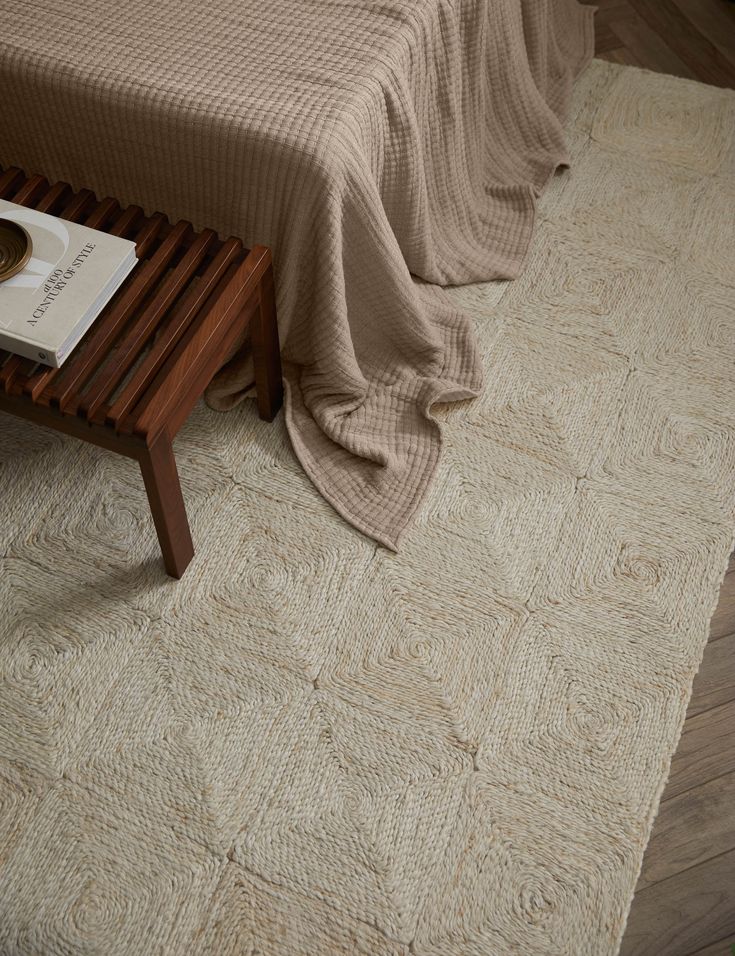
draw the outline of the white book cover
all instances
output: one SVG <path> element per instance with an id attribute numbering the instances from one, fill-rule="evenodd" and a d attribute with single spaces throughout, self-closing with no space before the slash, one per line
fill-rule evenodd
<path id="1" fill-rule="evenodd" d="M 0 199 L 0 217 L 14 221 L 24 227 L 32 238 L 32 256 L 23 271 L 0 283 L 0 347 L 51 366 L 60 367 L 137 262 L 134 242 L 117 237 Z"/>

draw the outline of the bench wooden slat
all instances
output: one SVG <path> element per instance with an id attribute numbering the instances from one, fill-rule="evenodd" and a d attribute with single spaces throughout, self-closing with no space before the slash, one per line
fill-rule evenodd
<path id="1" fill-rule="evenodd" d="M 89 189 L 82 189 L 75 194 L 60 214 L 60 218 L 64 219 L 68 221 L 77 222 L 82 218 L 85 212 L 94 200 L 94 195 Z"/>
<path id="2" fill-rule="evenodd" d="M 161 321 L 200 266 L 209 248 L 216 239 L 216 234 L 211 230 L 205 230 L 198 234 L 175 269 L 169 274 L 153 300 L 126 330 L 124 337 L 113 348 L 101 374 L 77 402 L 70 402 L 65 410 L 72 414 L 81 414 L 91 419 L 101 406 L 113 393 L 126 374 L 134 364 Z"/>
<path id="3" fill-rule="evenodd" d="M 120 209 L 118 201 L 109 197 L 96 205 L 94 209 L 84 221 L 86 227 L 99 230 L 103 228 L 106 223 Z"/>
<path id="4" fill-rule="evenodd" d="M 66 183 L 60 182 L 54 184 L 36 204 L 35 207 L 37 211 L 45 213 L 53 213 L 54 207 L 66 197 L 71 191 L 70 187 Z"/>
<path id="5" fill-rule="evenodd" d="M 21 356 L 12 354 L 5 362 L 0 370 L 0 385 L 6 393 L 9 393 L 11 383 L 16 374 L 22 360 Z"/>
<path id="6" fill-rule="evenodd" d="M 28 396 L 35 402 L 41 393 L 49 384 L 58 373 L 59 369 L 49 367 L 41 366 L 32 374 L 24 384 L 23 389 L 24 394 Z"/>
<path id="7" fill-rule="evenodd" d="M 144 221 L 137 235 L 133 238 L 136 243 L 136 249 L 139 259 L 144 258 L 166 221 L 165 217 L 158 213 Z M 62 370 L 43 366 L 37 369 L 28 379 L 23 390 L 33 401 L 37 401 L 43 392 Z M 132 228 L 137 225 L 142 215 L 142 210 L 137 206 L 130 206 L 119 216 L 113 227 L 109 230 L 111 234 L 119 235 L 129 238 L 126 234 Z"/>
<path id="8" fill-rule="evenodd" d="M 8 393 L 12 395 L 22 395 L 25 383 L 30 375 L 38 364 L 36 360 L 24 358 L 19 366 L 15 376 L 9 385 Z"/>
<path id="9" fill-rule="evenodd" d="M 112 235 L 124 238 L 130 238 L 129 234 L 142 218 L 143 212 L 139 206 L 131 205 L 122 211 L 108 231 Z"/>
<path id="10" fill-rule="evenodd" d="M 3 172 L 0 176 L 0 198 L 8 200 L 10 195 L 17 189 L 19 185 L 25 178 L 20 170 L 14 167 L 11 167 Z"/>
<path id="11" fill-rule="evenodd" d="M 227 295 L 220 295 L 216 305 L 209 310 L 205 322 L 193 325 L 179 342 L 142 401 L 121 425 L 119 433 L 136 435 L 143 440 L 150 441 L 164 429 L 171 428 L 174 434 L 189 415 L 196 400 L 192 397 L 205 388 L 212 376 L 211 368 L 206 368 L 201 362 L 201 356 L 213 353 L 226 354 L 236 342 L 239 332 L 231 321 L 233 311 L 239 311 L 243 324 L 247 324 L 258 306 L 257 295 L 244 305 L 238 304 L 232 311 L 227 305 Z"/>
<path id="12" fill-rule="evenodd" d="M 41 393 L 38 400 L 45 404 L 57 404 L 64 413 L 70 405 L 75 405 L 80 390 L 94 373 L 107 353 L 109 348 L 127 323 L 132 312 L 139 306 L 169 265 L 181 240 L 191 229 L 191 224 L 181 221 L 175 226 L 150 259 L 140 263 L 124 287 L 121 295 L 113 300 L 110 308 L 103 311 L 85 338 L 82 352 L 71 356 L 49 387 Z"/>
<path id="13" fill-rule="evenodd" d="M 161 231 L 167 222 L 166 217 L 159 213 L 155 213 L 152 217 L 146 219 L 139 232 L 134 239 L 136 246 L 136 252 L 139 262 L 147 259 Z"/>
<path id="14" fill-rule="evenodd" d="M 35 204 L 48 189 L 49 185 L 44 176 L 36 175 L 27 180 L 12 196 L 11 201 L 17 204 L 31 206 L 35 207 Z"/>
<path id="15" fill-rule="evenodd" d="M 131 432 L 142 436 L 155 434 L 170 415 L 187 417 L 190 410 L 187 397 L 198 390 L 192 387 L 191 368 L 201 370 L 202 378 L 213 375 L 216 369 L 200 361 L 200 356 L 206 352 L 215 356 L 215 362 L 220 361 L 246 325 L 259 303 L 257 297 L 258 283 L 271 262 L 269 250 L 256 246 L 238 267 L 232 266 L 215 294 L 204 318 L 188 329 L 177 344 L 142 401 L 120 428 L 123 433 Z M 239 311 L 243 312 L 240 328 L 231 320 Z M 234 327 L 236 335 L 230 338 L 230 332 Z M 217 342 L 219 347 L 213 348 L 212 342 Z"/>
<path id="16" fill-rule="evenodd" d="M 205 272 L 177 305 L 165 327 L 161 330 L 149 352 L 106 414 L 97 413 L 93 420 L 101 424 L 105 421 L 117 428 L 142 396 L 157 374 L 177 342 L 201 310 L 232 263 L 243 250 L 240 240 L 228 239 L 222 246 Z"/>

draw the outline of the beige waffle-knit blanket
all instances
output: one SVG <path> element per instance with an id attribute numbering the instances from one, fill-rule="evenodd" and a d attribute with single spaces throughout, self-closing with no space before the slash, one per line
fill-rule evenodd
<path id="1" fill-rule="evenodd" d="M 411 273 L 433 284 L 455 284 L 518 275 L 533 228 L 536 197 L 555 168 L 566 160 L 562 121 L 573 78 L 592 54 L 592 9 L 571 0 L 200 0 L 94 0 L 0 0 L 0 165 L 16 165 L 179 217 L 273 247 L 276 259 L 279 313 L 285 364 L 288 427 L 296 454 L 321 492 L 355 527 L 396 548 L 428 488 L 440 451 L 440 431 L 430 412 L 433 403 L 473 397 L 482 386 L 481 363 L 470 322 L 438 291 L 414 283 Z M 209 399 L 221 408 L 235 404 L 252 378 L 246 360 L 237 356 L 211 385 Z"/>

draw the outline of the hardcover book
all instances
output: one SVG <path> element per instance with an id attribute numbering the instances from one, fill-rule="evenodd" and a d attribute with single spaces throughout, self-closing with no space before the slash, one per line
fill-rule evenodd
<path id="1" fill-rule="evenodd" d="M 52 367 L 60 367 L 136 264 L 135 243 L 0 199 L 0 217 L 19 223 L 31 235 L 32 255 L 22 271 L 0 283 L 0 347 Z"/>

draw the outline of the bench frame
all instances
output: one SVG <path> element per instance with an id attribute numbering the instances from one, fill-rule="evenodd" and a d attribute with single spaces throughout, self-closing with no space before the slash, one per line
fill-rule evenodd
<path id="1" fill-rule="evenodd" d="M 0 410 L 138 460 L 168 575 L 181 578 L 194 553 L 172 442 L 216 372 L 250 332 L 259 417 L 271 422 L 282 404 L 283 392 L 271 253 L 261 245 L 247 251 L 238 239 L 219 240 L 212 230 L 194 231 L 188 222 L 171 225 L 161 213 L 146 217 L 138 206 L 122 207 L 112 198 L 99 202 L 89 190 L 74 191 L 65 183 L 50 184 L 41 176 L 26 177 L 19 169 L 0 170 L 0 198 L 136 241 L 139 262 L 60 370 L 0 350 Z"/>

